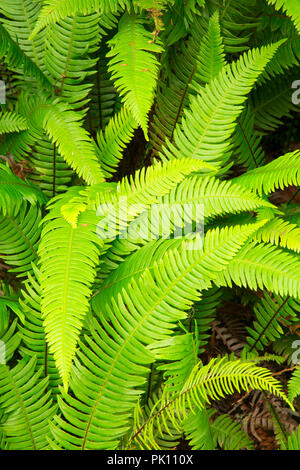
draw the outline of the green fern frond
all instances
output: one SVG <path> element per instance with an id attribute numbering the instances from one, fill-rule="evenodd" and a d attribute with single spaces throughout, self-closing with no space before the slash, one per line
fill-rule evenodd
<path id="1" fill-rule="evenodd" d="M 86 345 L 81 343 L 81 350 L 75 359 L 75 366 L 71 371 L 70 387 L 76 398 L 64 393 L 59 402 L 64 418 L 57 416 L 51 431 L 55 440 L 68 449 L 96 449 L 115 448 L 121 436 L 125 434 L 128 428 L 128 417 L 138 398 L 140 387 L 144 384 L 149 364 L 155 359 L 146 346 L 168 338 L 175 322 L 183 318 L 185 312 L 198 297 L 197 291 L 209 287 L 212 270 L 220 269 L 237 251 L 258 227 L 252 226 L 214 231 L 207 235 L 203 251 L 198 240 L 190 242 L 189 248 L 196 248 L 170 253 L 165 261 L 154 266 L 153 273 L 147 272 L 136 282 L 134 282 L 115 299 L 105 306 L 105 310 L 98 312 L 102 325 L 96 323 L 90 337 L 85 337 Z M 98 357 L 105 358 L 105 369 L 102 360 L 99 364 Z M 112 407 L 112 403 L 118 402 L 118 410 Z M 114 387 L 117 373 L 119 386 Z M 132 377 L 128 383 L 128 373 Z"/>
<path id="2" fill-rule="evenodd" d="M 206 35 L 204 35 L 200 48 L 199 61 L 199 66 L 193 79 L 193 83 L 210 83 L 215 78 L 216 78 L 226 64 L 224 50 L 224 46 L 222 40 L 219 21 L 219 13 L 217 10 L 209 20 L 208 30 Z"/>
<path id="3" fill-rule="evenodd" d="M 96 233 L 96 226 L 97 220 L 94 212 L 85 212 L 80 215 L 77 228 L 72 227 L 63 217 L 56 213 L 55 205 L 43 221 L 47 221 L 42 232 L 39 253 L 41 266 L 42 314 L 47 341 L 65 387 L 67 390 L 70 370 L 83 320 L 88 310 L 88 301 L 91 294 L 90 287 L 96 274 L 95 268 L 98 262 L 99 248 L 102 244 Z"/>
<path id="4" fill-rule="evenodd" d="M 0 215 L 0 252 L 2 257 L 11 268 L 10 271 L 16 273 L 20 276 L 26 275 L 26 273 L 31 271 L 31 265 L 32 261 L 37 262 L 38 258 L 37 252 L 38 248 L 41 231 L 40 224 L 42 216 L 40 208 L 36 205 L 30 206 L 24 203 L 17 214 L 13 215 L 8 214 L 4 215 Z"/>
<path id="5" fill-rule="evenodd" d="M 81 125 L 81 116 L 77 113 L 71 110 L 65 103 L 55 100 L 53 103 L 47 102 L 43 104 L 38 104 L 34 113 L 31 117 L 31 122 L 36 126 L 45 130 L 52 142 L 56 144 L 59 151 L 62 156 L 71 167 L 77 172 L 79 176 L 83 177 L 88 184 L 95 184 L 105 180 L 98 162 L 95 145 L 88 133 Z M 82 157 L 84 154 L 84 161 Z"/>
<path id="6" fill-rule="evenodd" d="M 242 105 L 246 99 L 246 95 L 250 92 L 260 74 L 282 43 L 282 41 L 274 45 L 252 50 L 245 54 L 236 62 L 224 67 L 219 75 L 201 91 L 197 97 L 193 98 L 190 109 L 186 113 L 182 123 L 182 129 L 176 129 L 174 136 L 174 144 L 168 143 L 168 149 L 162 150 L 168 159 L 187 156 L 208 161 L 219 167 L 228 157 L 226 153 L 231 145 L 229 140 L 233 133 L 236 120 L 242 112 Z M 218 125 L 222 121 L 222 126 Z"/>
<path id="7" fill-rule="evenodd" d="M 247 340 L 250 347 L 249 351 L 263 350 L 265 346 L 274 341 L 284 334 L 283 329 L 283 325 L 287 326 L 297 321 L 300 310 L 300 303 L 291 297 L 283 298 L 277 295 L 272 296 L 266 293 L 265 293 L 263 297 L 258 301 L 254 308 L 255 320 L 251 328 L 247 326 L 247 331 L 250 335 Z"/>
<path id="8" fill-rule="evenodd" d="M 23 116 L 20 115 L 12 112 L 5 112 L 0 115 L 0 135 L 5 133 L 16 132 L 22 131 L 27 129 L 28 127 L 26 121 Z"/>
<path id="9" fill-rule="evenodd" d="M 44 450 L 48 448 L 47 436 L 49 433 L 49 421 L 54 416 L 57 406 L 53 406 L 50 397 L 50 392 L 46 391 L 48 382 L 48 378 L 40 379 L 41 371 L 36 372 L 35 364 L 37 359 L 34 357 L 30 359 L 24 358 L 19 361 L 15 367 L 11 369 L 6 365 L 0 365 L 0 408 L 5 412 L 2 418 L 1 428 L 4 433 L 4 438 L 7 450 Z"/>
<path id="10" fill-rule="evenodd" d="M 72 18 L 67 18 L 49 28 L 46 33 L 44 57 L 45 66 L 57 95 L 78 109 L 86 105 L 88 101 L 87 96 L 92 86 L 90 82 L 90 76 L 95 72 L 96 68 L 97 57 L 93 57 L 93 53 L 97 51 L 101 36 L 101 32 L 99 24 L 101 16 L 97 13 L 85 16 L 76 13 Z"/>
<path id="11" fill-rule="evenodd" d="M 261 167 L 248 172 L 247 175 L 242 175 L 234 180 L 236 183 L 255 191 L 260 195 L 265 194 L 267 195 L 273 192 L 277 189 L 283 189 L 287 186 L 292 185 L 300 185 L 300 154 L 299 150 L 294 152 L 288 153 Z"/>
<path id="12" fill-rule="evenodd" d="M 122 97 L 124 103 L 132 113 L 137 122 L 143 129 L 146 139 L 148 139 L 148 114 L 153 103 L 154 97 L 154 92 L 158 75 L 158 67 L 159 63 L 155 54 L 162 52 L 162 47 L 151 41 L 152 37 L 150 33 L 144 28 L 143 21 L 134 14 L 125 13 L 119 23 L 119 28 L 118 33 L 108 42 L 112 50 L 107 54 L 110 59 L 108 71 L 109 70 L 116 87 Z"/>
<path id="13" fill-rule="evenodd" d="M 25 315 L 25 319 L 24 324 L 19 324 L 18 327 L 22 337 L 22 345 L 19 350 L 22 356 L 36 356 L 36 368 L 42 371 L 42 375 L 49 378 L 49 388 L 54 396 L 58 391 L 58 387 L 61 383 L 61 381 L 53 356 L 49 350 L 46 340 L 41 311 L 41 304 L 42 292 L 39 280 L 40 276 L 38 269 L 34 266 L 33 270 L 34 274 L 28 273 L 28 278 L 25 282 L 21 297 L 19 301 L 20 306 Z"/>
<path id="14" fill-rule="evenodd" d="M 216 283 L 221 286 L 227 285 L 232 287 L 233 283 L 239 286 L 248 287 L 253 290 L 262 289 L 266 289 L 274 294 L 278 294 L 284 297 L 289 295 L 296 298 L 300 298 L 300 260 L 291 253 L 270 244 L 257 244 L 257 242 L 253 242 L 248 244 L 226 268 L 224 272 L 218 273 Z"/>
<path id="15" fill-rule="evenodd" d="M 293 402 L 297 396 L 298 397 L 300 394 L 300 367 L 298 366 L 293 372 L 291 377 L 288 383 L 288 396 L 290 401 Z M 299 346 L 299 343 L 296 344 Z"/>
<path id="16" fill-rule="evenodd" d="M 106 177 L 111 177 L 118 165 L 118 164 L 122 157 L 122 151 L 126 146 L 132 137 L 135 129 L 137 128 L 137 124 L 130 111 L 124 106 L 119 113 L 115 114 L 113 118 L 110 119 L 104 131 L 100 131 L 97 135 L 97 141 L 99 149 L 99 157 L 101 166 Z"/>
<path id="17" fill-rule="evenodd" d="M 274 5 L 278 10 L 282 9 L 283 11 L 287 13 L 287 15 L 291 17 L 294 22 L 297 29 L 300 34 L 300 6 L 297 0 L 267 0 L 269 4 Z"/>
<path id="18" fill-rule="evenodd" d="M 237 391 L 253 389 L 265 390 L 281 398 L 289 404 L 293 409 L 293 406 L 283 392 L 281 383 L 275 379 L 267 369 L 258 367 L 252 363 L 230 359 L 225 357 L 213 359 L 204 367 L 200 362 L 194 368 L 179 394 L 172 394 L 166 388 L 159 402 L 155 404 L 149 419 L 137 433 L 142 433 L 151 439 L 153 426 L 159 420 L 166 424 L 165 415 L 170 420 L 175 427 L 182 427 L 182 421 L 187 418 L 188 412 L 193 412 L 203 409 L 206 403 L 210 404 L 212 400 L 217 400 Z"/>
<path id="19" fill-rule="evenodd" d="M 42 192 L 36 187 L 24 181 L 20 178 L 13 174 L 11 170 L 1 164 L 0 169 L 0 208 L 3 216 L 11 215 L 10 216 L 16 215 L 25 201 L 27 201 L 34 206 L 37 203 L 42 204 L 46 202 L 46 199 Z"/>
<path id="20" fill-rule="evenodd" d="M 214 416 L 216 411 L 212 409 L 204 409 L 193 414 L 190 414 L 183 423 L 183 427 L 187 438 L 190 440 L 190 444 L 193 450 L 214 450 L 219 447 L 223 450 L 239 450 L 246 449 L 250 450 L 254 448 L 253 442 L 249 438 L 246 433 L 242 430 L 240 425 L 234 421 L 227 415 L 221 415 L 215 418 Z"/>
<path id="21" fill-rule="evenodd" d="M 6 30 L 14 41 L 19 45 L 22 50 L 42 72 L 46 72 L 43 61 L 44 33 L 42 32 L 30 39 L 29 38 L 33 30 L 41 9 L 40 3 L 30 0 L 17 0 L 12 2 L 11 0 L 2 0 L 0 8 L 0 12 L 2 15 L 1 22 Z"/>

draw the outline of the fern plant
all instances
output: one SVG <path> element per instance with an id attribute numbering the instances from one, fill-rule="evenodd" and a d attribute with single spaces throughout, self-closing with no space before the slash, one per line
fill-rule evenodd
<path id="1" fill-rule="evenodd" d="M 292 85 L 297 78 L 300 57 L 299 8 L 297 0 L 234 0 L 228 3 L 221 0 L 45 0 L 2 0 L 0 8 L 0 59 L 7 97 L 0 110 L 0 448 L 4 450 L 51 450 L 172 449 L 185 439 L 193 450 L 223 449 L 227 450 L 252 449 L 258 445 L 235 415 L 221 409 L 222 400 L 231 403 L 233 394 L 241 400 L 256 391 L 277 398 L 285 409 L 298 413 L 297 397 L 300 393 L 299 368 L 285 381 L 280 379 L 289 360 L 279 342 L 297 332 L 300 308 L 300 228 L 297 190 L 300 180 L 300 150 L 281 144 L 272 155 L 267 152 L 276 130 L 290 129 L 298 117 L 292 99 Z M 235 356 L 218 344 L 212 332 L 213 324 L 227 304 L 250 310 L 244 330 L 245 340 Z M 270 404 L 278 443 L 282 449 L 299 448 L 299 431 L 287 432 Z"/>

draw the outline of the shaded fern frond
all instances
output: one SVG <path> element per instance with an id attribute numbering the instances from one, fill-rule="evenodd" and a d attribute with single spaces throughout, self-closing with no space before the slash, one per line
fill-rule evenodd
<path id="1" fill-rule="evenodd" d="M 37 359 L 34 357 L 30 359 L 28 357 L 20 360 L 16 366 L 11 369 L 6 365 L 0 365 L 0 408 L 4 413 L 1 426 L 4 433 L 4 438 L 7 450 L 44 450 L 48 448 L 47 436 L 49 433 L 49 421 L 54 415 L 57 408 L 51 404 L 50 393 L 46 391 L 48 379 L 40 379 L 41 371 L 36 372 L 35 364 Z"/>

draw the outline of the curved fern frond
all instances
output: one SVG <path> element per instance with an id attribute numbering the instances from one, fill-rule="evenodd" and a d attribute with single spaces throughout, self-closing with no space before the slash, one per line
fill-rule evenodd
<path id="1" fill-rule="evenodd" d="M 16 215 L 25 201 L 27 201 L 31 204 L 36 204 L 37 202 L 41 204 L 45 203 L 46 199 L 42 192 L 36 187 L 24 181 L 20 178 L 13 174 L 11 170 L 1 164 L 0 169 L 0 208 L 3 215 Z"/>
<path id="2" fill-rule="evenodd" d="M 64 385 L 67 390 L 70 370 L 76 347 L 79 334 L 81 330 L 84 317 L 88 310 L 88 300 L 91 293 L 90 287 L 96 274 L 95 268 L 98 262 L 99 248 L 103 243 L 96 235 L 96 227 L 97 219 L 93 211 L 85 212 L 79 216 L 78 224 L 76 228 L 71 225 L 58 213 L 55 204 L 53 208 L 43 221 L 48 221 L 43 227 L 39 249 L 41 268 L 42 314 L 47 341 Z"/>
<path id="3" fill-rule="evenodd" d="M 8 0 L 2 0 L 0 8 L 0 13 L 2 14 L 1 21 L 4 27 L 11 37 L 20 47 L 24 52 L 42 72 L 46 72 L 43 61 L 44 33 L 40 33 L 33 38 L 29 39 L 29 37 L 33 30 L 35 24 L 40 12 L 41 7 L 40 3 L 30 0 L 18 0 L 14 1 Z"/>
<path id="4" fill-rule="evenodd" d="M 25 130 L 28 128 L 26 121 L 24 117 L 16 113 L 12 112 L 5 112 L 0 115 L 0 135 L 3 134 L 13 132 L 17 132 Z"/>
<path id="5" fill-rule="evenodd" d="M 265 194 L 269 194 L 273 192 L 277 189 L 283 189 L 287 186 L 292 185 L 300 185 L 300 153 L 298 150 L 294 152 L 288 153 L 261 167 L 247 172 L 247 175 L 243 175 L 235 179 L 235 182 L 256 192 L 260 195 Z"/>
<path id="6" fill-rule="evenodd" d="M 101 166 L 106 177 L 111 177 L 118 165 L 118 164 L 122 157 L 122 151 L 133 136 L 134 131 L 137 127 L 136 121 L 133 117 L 131 112 L 124 106 L 119 113 L 115 114 L 113 118 L 110 119 L 104 131 L 100 131 L 97 135 L 97 141 L 99 149 L 99 158 Z"/>
<path id="7" fill-rule="evenodd" d="M 130 411 L 134 408 L 148 372 L 148 365 L 155 359 L 146 346 L 169 337 L 176 322 L 184 317 L 185 312 L 198 297 L 198 290 L 209 287 L 213 271 L 219 269 L 230 260 L 258 226 L 251 225 L 238 228 L 213 231 L 207 235 L 203 251 L 201 240 L 190 240 L 188 248 L 180 251 L 175 250 L 162 262 L 154 266 L 152 274 L 148 271 L 119 295 L 105 306 L 105 310 L 97 312 L 100 318 L 101 324 L 96 322 L 91 333 L 92 337 L 86 336 L 85 341 L 77 355 L 70 379 L 70 388 L 75 397 L 64 393 L 59 401 L 62 417 L 56 416 L 52 431 L 55 441 L 53 445 L 60 445 L 67 449 L 115 449 L 121 436 L 126 433 Z M 118 402 L 118 410 L 111 405 Z M 97 360 L 105 357 L 105 362 Z M 131 380 L 127 381 L 130 374 Z"/>
<path id="8" fill-rule="evenodd" d="M 245 101 L 247 95 L 251 90 L 257 79 L 282 43 L 282 41 L 274 45 L 252 50 L 245 54 L 236 62 L 224 67 L 218 76 L 200 92 L 198 96 L 193 98 L 190 108 L 186 113 L 182 123 L 182 129 L 177 128 L 174 135 L 174 144 L 168 143 L 168 148 L 164 148 L 163 152 L 167 158 L 181 158 L 186 155 L 192 158 L 198 158 L 210 162 L 216 166 L 220 166 L 228 156 L 227 152 L 230 146 L 230 140 L 236 125 L 236 120 L 242 112 L 242 105 Z"/>
<path id="9" fill-rule="evenodd" d="M 183 425 L 186 437 L 190 440 L 190 445 L 193 450 L 215 450 L 218 446 L 223 450 L 236 450 L 247 449 L 249 450 L 254 448 L 253 442 L 249 438 L 246 433 L 242 430 L 240 425 L 232 420 L 229 415 L 221 415 L 215 418 L 214 416 L 216 411 L 212 409 L 204 409 L 193 414 L 191 414 L 184 420 Z"/>
<path id="10" fill-rule="evenodd" d="M 48 378 L 40 379 L 41 371 L 36 372 L 36 357 L 30 358 L 24 358 L 12 369 L 5 365 L 0 365 L 0 408 L 4 411 L 1 427 L 4 433 L 4 438 L 7 450 L 44 450 L 48 448 L 47 436 L 49 433 L 49 421 L 54 416 L 57 406 L 53 406 L 50 397 L 50 392 L 46 391 L 48 382 Z"/>
<path id="11" fill-rule="evenodd" d="M 290 401 L 293 402 L 296 397 L 300 395 L 300 367 L 298 366 L 293 372 L 291 377 L 288 383 L 288 396 Z"/>
<path id="12" fill-rule="evenodd" d="M 255 319 L 252 327 L 247 327 L 247 332 L 251 335 L 247 339 L 247 341 L 250 346 L 249 352 L 263 350 L 265 346 L 274 341 L 282 335 L 283 335 L 283 325 L 288 326 L 293 322 L 297 321 L 300 310 L 300 303 L 291 297 L 283 298 L 277 295 L 271 296 L 265 292 L 264 295 L 257 303 L 254 309 Z"/>
<path id="13" fill-rule="evenodd" d="M 299 34 L 300 32 L 300 6 L 298 2 L 294 0 L 267 0 L 269 4 L 274 5 L 277 10 L 283 9 L 282 10 L 287 13 L 287 15 L 291 17 L 294 22 L 296 27 L 298 31 Z"/>
<path id="14" fill-rule="evenodd" d="M 132 113 L 137 122 L 143 129 L 146 139 L 148 139 L 148 115 L 154 99 L 154 92 L 158 75 L 158 67 L 159 63 L 155 54 L 162 52 L 162 47 L 152 41 L 152 35 L 143 27 L 143 21 L 134 14 L 125 13 L 119 23 L 119 29 L 117 34 L 107 43 L 111 46 L 111 51 L 107 54 L 110 59 L 108 68 L 116 87 L 123 99 L 124 103 Z"/>
<path id="15" fill-rule="evenodd" d="M 31 271 L 31 265 L 32 261 L 37 262 L 38 258 L 37 252 L 41 230 L 40 227 L 41 217 L 41 210 L 37 205 L 30 206 L 23 204 L 18 214 L 13 216 L 8 214 L 4 216 L 0 214 L 0 254 L 7 264 L 12 267 L 11 272 L 15 272 L 22 276 Z"/>

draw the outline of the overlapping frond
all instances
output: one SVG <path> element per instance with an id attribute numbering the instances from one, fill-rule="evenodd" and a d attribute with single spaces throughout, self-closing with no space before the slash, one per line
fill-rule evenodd
<path id="1" fill-rule="evenodd" d="M 88 133 L 81 124 L 81 115 L 73 111 L 63 102 L 56 100 L 53 102 L 46 102 L 37 106 L 34 113 L 31 117 L 31 123 L 39 128 L 43 128 L 51 140 L 56 144 L 59 151 L 62 156 L 71 167 L 89 184 L 95 184 L 104 180 L 100 165 L 98 161 L 95 146 Z"/>
<path id="2" fill-rule="evenodd" d="M 33 274 L 28 273 L 28 277 L 24 284 L 24 288 L 22 291 L 22 295 L 19 301 L 20 306 L 25 317 L 24 324 L 20 323 L 18 327 L 22 337 L 22 344 L 19 350 L 23 356 L 30 356 L 36 357 L 36 369 L 42 371 L 42 377 L 49 377 L 49 388 L 54 396 L 58 391 L 58 386 L 62 383 L 52 354 L 46 341 L 45 331 L 43 325 L 43 320 L 41 312 L 41 304 L 42 292 L 39 280 L 40 274 L 35 265 Z"/>
<path id="3" fill-rule="evenodd" d="M 166 416 L 176 428 L 182 428 L 182 421 L 187 418 L 188 413 L 204 409 L 206 402 L 210 404 L 212 400 L 217 400 L 237 391 L 253 389 L 265 390 L 275 395 L 280 397 L 292 406 L 288 399 L 283 392 L 282 387 L 279 381 L 275 379 L 267 369 L 259 367 L 252 363 L 241 360 L 236 360 L 226 357 L 213 359 L 204 367 L 201 362 L 196 365 L 179 393 L 174 394 L 166 388 L 159 402 L 153 407 L 152 414 L 143 426 L 137 433 L 142 433 L 151 440 L 153 427 L 159 420 L 166 424 Z"/>
<path id="4" fill-rule="evenodd" d="M 271 4 L 275 6 L 278 10 L 282 9 L 283 11 L 287 13 L 287 15 L 291 17 L 294 22 L 297 29 L 300 34 L 300 6 L 297 0 L 267 0 L 269 4 Z"/>
<path id="5" fill-rule="evenodd" d="M 122 151 L 126 146 L 132 137 L 137 124 L 131 112 L 124 106 L 119 113 L 115 114 L 113 118 L 111 118 L 105 128 L 104 132 L 100 131 L 97 135 L 97 141 L 99 149 L 99 158 L 101 166 L 106 177 L 111 177 L 118 165 L 118 164 L 122 157 Z"/>
<path id="6" fill-rule="evenodd" d="M 0 135 L 6 133 L 22 131 L 27 129 L 27 125 L 26 121 L 23 116 L 20 115 L 16 113 L 10 112 L 5 112 L 0 115 Z"/>
<path id="7" fill-rule="evenodd" d="M 265 293 L 263 297 L 257 302 L 255 308 L 254 307 L 255 320 L 251 328 L 247 327 L 247 330 L 250 336 L 247 339 L 251 351 L 256 351 L 263 350 L 265 345 L 266 346 L 284 334 L 283 325 L 287 326 L 298 320 L 300 309 L 300 303 L 291 297 L 282 298 L 281 296 L 277 295 L 272 296 L 267 293 Z"/>

